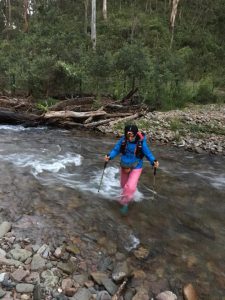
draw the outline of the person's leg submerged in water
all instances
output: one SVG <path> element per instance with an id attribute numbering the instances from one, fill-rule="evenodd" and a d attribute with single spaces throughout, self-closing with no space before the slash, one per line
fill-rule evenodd
<path id="1" fill-rule="evenodd" d="M 132 170 L 128 173 L 121 168 L 121 180 L 122 196 L 121 194 L 120 204 L 122 205 L 121 210 L 120 208 L 121 213 L 126 214 L 128 211 L 128 204 L 132 201 L 137 187 L 138 181 L 142 172 L 142 168 L 138 169 L 134 169 Z"/>

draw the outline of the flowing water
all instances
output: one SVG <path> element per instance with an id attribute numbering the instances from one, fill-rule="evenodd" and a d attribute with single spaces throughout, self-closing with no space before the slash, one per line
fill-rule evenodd
<path id="1" fill-rule="evenodd" d="M 135 249 L 141 245 L 150 252 L 142 267 L 159 278 L 173 278 L 172 286 L 180 283 L 195 282 L 204 295 L 204 299 L 217 300 L 224 299 L 225 289 L 225 157 L 194 154 L 168 146 L 152 145 L 151 149 L 161 163 L 155 179 L 155 194 L 153 187 L 153 173 L 149 163 L 145 162 L 137 193 L 127 217 L 121 217 L 117 203 L 119 192 L 119 164 L 118 159 L 109 162 L 105 170 L 101 187 L 98 193 L 104 163 L 102 158 L 113 146 L 117 139 L 98 137 L 93 133 L 59 130 L 44 128 L 24 128 L 20 126 L 1 126 L 0 128 L 0 206 L 2 218 L 13 221 L 13 229 L 21 236 L 27 236 L 35 239 L 39 242 L 60 241 L 73 234 L 96 238 L 103 236 L 115 244 L 118 250 L 128 255 Z"/>

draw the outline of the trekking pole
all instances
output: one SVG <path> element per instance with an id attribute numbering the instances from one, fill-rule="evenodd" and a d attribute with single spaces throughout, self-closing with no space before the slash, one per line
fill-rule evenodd
<path id="1" fill-rule="evenodd" d="M 155 193 L 155 188 L 156 174 L 156 167 L 153 167 L 153 199 L 154 201 L 154 197 L 156 192 Z"/>
<path id="2" fill-rule="evenodd" d="M 103 170 L 100 182 L 98 190 L 99 193 L 101 187 L 104 174 L 104 172 L 108 162 L 106 161 L 104 164 Z"/>

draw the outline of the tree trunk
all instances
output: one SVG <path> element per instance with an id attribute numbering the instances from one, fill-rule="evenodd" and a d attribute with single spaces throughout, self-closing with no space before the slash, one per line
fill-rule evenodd
<path id="1" fill-rule="evenodd" d="M 107 20 L 107 0 L 103 0 L 103 19 L 106 20 Z"/>
<path id="2" fill-rule="evenodd" d="M 28 32 L 29 23 L 28 22 L 28 10 L 29 0 L 24 0 L 23 4 L 24 14 L 23 12 L 24 20 L 24 31 L 25 33 Z"/>
<path id="3" fill-rule="evenodd" d="M 131 98 L 138 90 L 138 88 L 134 88 L 135 84 L 135 82 L 133 82 L 132 89 L 126 96 L 122 98 L 121 102 L 123 103 L 127 100 L 131 99 Z"/>
<path id="4" fill-rule="evenodd" d="M 171 35 L 170 48 L 172 48 L 174 37 L 175 20 L 176 19 L 177 11 L 178 3 L 179 5 L 179 0 L 173 0 L 172 3 L 172 7 L 170 19 Z"/>
<path id="5" fill-rule="evenodd" d="M 89 0 L 84 0 L 84 10 L 85 8 L 84 15 L 84 19 L 85 17 L 84 22 L 84 31 L 86 35 L 88 33 L 87 29 L 88 25 L 88 10 Z"/>
<path id="6" fill-rule="evenodd" d="M 92 11 L 91 26 L 91 37 L 93 50 L 96 50 L 96 0 L 92 0 Z"/>
<path id="7" fill-rule="evenodd" d="M 131 34 L 131 41 L 133 41 L 134 37 L 135 30 L 137 25 L 138 21 L 136 16 L 134 16 L 132 21 Z"/>
<path id="8" fill-rule="evenodd" d="M 152 7 L 151 0 L 146 0 L 145 9 L 146 13 L 148 10 L 151 14 L 152 9 L 151 5 Z"/>
<path id="9" fill-rule="evenodd" d="M 8 40 L 10 36 L 11 22 L 12 22 L 11 17 L 11 0 L 6 0 L 6 14 L 7 18 L 6 16 L 7 21 L 6 19 L 7 34 L 7 38 Z"/>

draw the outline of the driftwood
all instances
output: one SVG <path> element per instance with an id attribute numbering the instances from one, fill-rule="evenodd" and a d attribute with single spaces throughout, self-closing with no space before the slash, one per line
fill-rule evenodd
<path id="1" fill-rule="evenodd" d="M 123 103 L 127 100 L 131 99 L 131 98 L 138 90 L 138 88 L 134 88 L 136 89 L 130 91 L 122 100 L 121 102 Z"/>
<path id="2" fill-rule="evenodd" d="M 74 122 L 68 121 L 65 121 L 61 122 L 56 122 L 57 125 L 64 128 L 80 128 L 78 129 L 82 128 L 85 128 L 83 124 L 81 123 Z"/>
<path id="3" fill-rule="evenodd" d="M 118 105 L 118 101 L 109 103 L 110 99 L 103 99 L 101 103 L 102 106 L 95 110 L 94 111 L 93 104 L 94 98 L 92 97 L 60 101 L 57 105 L 52 106 L 48 111 L 42 114 L 36 107 L 36 104 L 31 101 L 32 99 L 27 98 L 23 99 L 11 98 L 0 96 L 0 107 L 2 106 L 0 113 L 0 123 L 5 124 L 11 124 L 16 125 L 21 124 L 25 126 L 34 126 L 43 125 L 70 128 L 96 129 L 100 129 L 102 125 L 113 126 L 119 122 L 125 122 L 136 119 L 142 115 L 140 112 L 140 106 L 129 105 L 128 106 Z M 74 108 L 80 111 L 75 111 L 70 108 Z M 55 110 L 51 109 L 55 108 Z"/>
<path id="4" fill-rule="evenodd" d="M 12 124 L 14 125 L 21 124 L 38 125 L 41 121 L 40 116 L 35 115 L 31 114 L 23 113 L 19 113 L 6 110 L 1 110 L 0 113 L 0 117 L 1 123 Z"/>
<path id="5" fill-rule="evenodd" d="M 91 116 L 83 122 L 85 123 L 83 124 L 87 124 L 92 122 L 93 120 L 93 116 Z"/>
<path id="6" fill-rule="evenodd" d="M 4 97 L 5 98 L 0 98 L 0 103 L 1 107 L 6 106 L 4 105 L 11 106 L 18 105 L 19 101 L 18 99 L 13 99 L 15 98 L 8 100 L 10 99 L 8 99 Z"/>
<path id="7" fill-rule="evenodd" d="M 136 118 L 136 115 L 135 117 L 129 113 L 120 113 L 116 114 L 107 114 L 103 117 L 108 119 L 101 120 L 93 122 L 92 123 L 93 118 L 91 118 L 91 117 L 84 121 L 84 127 L 88 128 L 92 128 L 97 127 L 101 125 L 104 125 L 109 123 L 115 121 L 115 118 L 120 117 L 124 117 L 119 119 L 120 121 L 123 120 L 127 120 L 127 117 Z"/>
<path id="8" fill-rule="evenodd" d="M 68 106 L 78 106 L 87 105 L 93 104 L 94 100 L 94 98 L 92 97 L 87 97 L 85 98 L 78 98 L 67 100 L 65 100 L 61 101 L 54 105 L 49 108 L 49 110 L 54 111 L 58 111 L 62 110 L 67 109 Z"/>
<path id="9" fill-rule="evenodd" d="M 132 120 L 136 119 L 142 115 L 142 113 L 136 113 L 133 115 L 122 118 L 120 118 L 116 120 L 111 121 L 109 124 L 111 126 L 112 126 L 122 121 L 124 122 L 125 121 Z"/>
<path id="10" fill-rule="evenodd" d="M 93 128 L 97 127 L 101 125 L 105 125 L 105 124 L 109 123 L 115 119 L 105 119 L 107 120 L 102 120 L 86 124 L 84 124 L 84 127 L 87 128 Z"/>
<path id="11" fill-rule="evenodd" d="M 130 113 L 118 113 L 110 114 L 108 113 L 103 117 L 108 118 L 112 118 L 125 117 L 133 115 Z"/>
<path id="12" fill-rule="evenodd" d="M 123 109 L 124 107 L 124 106 L 119 104 L 115 104 L 111 103 L 113 104 L 108 104 L 107 103 L 106 108 L 115 109 Z"/>
<path id="13" fill-rule="evenodd" d="M 44 119 L 55 118 L 65 119 L 67 118 L 84 119 L 91 117 L 102 116 L 106 115 L 107 113 L 104 111 L 100 111 L 82 112 L 64 111 L 52 111 L 44 114 Z"/>
<path id="14" fill-rule="evenodd" d="M 20 99 L 14 98 L 0 97 L 0 107 L 3 108 L 3 107 L 8 108 L 14 108 L 27 107 L 31 104 L 30 103 L 29 99 Z"/>

